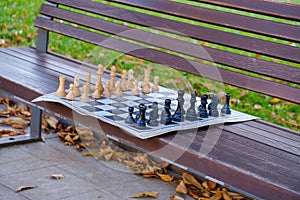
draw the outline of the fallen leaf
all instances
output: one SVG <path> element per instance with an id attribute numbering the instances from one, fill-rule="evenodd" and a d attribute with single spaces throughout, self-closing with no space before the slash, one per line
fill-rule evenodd
<path id="1" fill-rule="evenodd" d="M 225 200 L 232 200 L 232 198 L 226 191 L 222 191 L 222 195 L 224 199 Z"/>
<path id="2" fill-rule="evenodd" d="M 216 187 L 217 183 L 213 181 L 209 180 L 208 179 L 208 184 L 210 189 L 214 189 Z"/>
<path id="3" fill-rule="evenodd" d="M 170 174 L 164 174 L 156 173 L 156 175 L 158 175 L 161 180 L 168 182 L 172 182 L 174 179 L 174 177 L 169 175 Z"/>
<path id="4" fill-rule="evenodd" d="M 180 196 L 172 195 L 170 196 L 170 200 L 184 200 L 184 198 L 178 197 Z"/>
<path id="5" fill-rule="evenodd" d="M 24 190 L 33 189 L 37 187 L 38 186 L 21 186 L 17 188 L 16 192 L 19 192 Z"/>
<path id="6" fill-rule="evenodd" d="M 61 179 L 65 177 L 61 174 L 54 174 L 50 176 L 51 178 L 56 179 Z"/>
<path id="7" fill-rule="evenodd" d="M 143 193 L 139 193 L 132 196 L 129 197 L 131 198 L 135 198 L 148 197 L 157 198 L 159 194 L 158 192 L 141 192 Z"/>
<path id="8" fill-rule="evenodd" d="M 220 200 L 224 197 L 223 196 L 222 192 L 218 189 L 215 195 L 214 195 L 209 199 L 212 200 Z"/>
<path id="9" fill-rule="evenodd" d="M 258 104 L 255 104 L 253 108 L 253 109 L 258 110 L 262 110 L 262 106 Z"/>
<path id="10" fill-rule="evenodd" d="M 177 187 L 176 188 L 176 192 L 183 194 L 187 194 L 187 192 L 188 192 L 186 187 L 183 181 L 181 180 Z"/>
<path id="11" fill-rule="evenodd" d="M 182 176 L 183 180 L 184 183 L 187 184 L 193 185 L 199 189 L 202 190 L 203 188 L 201 184 L 190 174 L 186 172 L 183 172 Z"/>
<path id="12" fill-rule="evenodd" d="M 239 98 L 242 98 L 247 95 L 249 91 L 248 90 L 244 90 L 239 94 Z"/>
<path id="13" fill-rule="evenodd" d="M 281 101 L 279 100 L 281 99 L 276 98 L 272 98 L 270 101 L 271 104 L 275 104 Z"/>
<path id="14" fill-rule="evenodd" d="M 57 127 L 58 122 L 59 122 L 55 117 L 51 116 L 47 118 L 46 117 L 46 121 L 51 128 L 56 129 Z"/>

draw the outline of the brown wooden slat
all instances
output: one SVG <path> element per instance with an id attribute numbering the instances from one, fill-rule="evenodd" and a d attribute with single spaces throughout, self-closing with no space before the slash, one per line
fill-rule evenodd
<path id="1" fill-rule="evenodd" d="M 68 6 L 98 14 L 143 26 L 149 27 L 173 33 L 184 36 L 215 43 L 249 51 L 257 53 L 271 56 L 296 62 L 300 63 L 299 59 L 300 55 L 299 48 L 294 47 L 275 43 L 263 40 L 255 39 L 244 36 L 207 28 L 179 22 L 132 11 L 90 1 L 72 0 L 50 0 L 54 3 L 59 3 L 63 5 Z"/>
<path id="2" fill-rule="evenodd" d="M 236 14 L 230 13 L 204 8 L 188 5 L 180 3 L 162 0 L 112 0 L 112 1 L 120 3 L 127 5 L 130 5 L 149 10 L 158 11 L 158 12 L 186 18 L 205 22 L 218 25 L 256 33 L 273 37 L 276 37 L 293 41 L 298 42 L 300 41 L 300 27 L 264 20 Z"/>
<path id="3" fill-rule="evenodd" d="M 235 67 L 236 68 L 241 69 L 288 81 L 300 84 L 300 68 L 286 66 L 275 63 L 255 59 L 248 57 L 207 47 L 200 46 L 196 44 L 186 42 L 160 35 L 140 30 L 109 22 L 85 15 L 72 12 L 47 5 L 41 5 L 40 13 L 47 16 L 54 17 L 67 21 L 112 34 L 117 35 L 151 45 L 162 48 L 192 56 L 197 58 L 211 60 L 217 63 Z"/>
<path id="4" fill-rule="evenodd" d="M 182 70 L 194 74 L 240 87 L 260 92 L 266 94 L 276 96 L 283 99 L 300 103 L 300 98 L 298 94 L 299 89 L 257 78 L 218 68 L 197 62 L 185 59 L 172 55 L 143 47 L 123 41 L 112 38 L 92 32 L 70 26 L 39 17 L 38 17 L 34 24 L 40 28 L 45 28 L 52 31 L 81 40 L 95 44 L 118 51 L 140 58 L 161 64 L 169 66 L 175 69 Z"/>
<path id="5" fill-rule="evenodd" d="M 192 0 L 195 1 L 202 2 L 225 7 L 242 10 L 248 11 L 260 14 L 266 15 L 293 20 L 297 20 L 300 21 L 300 5 L 291 4 L 279 2 L 262 0 L 250 0 L 252 1 L 244 0 Z"/>

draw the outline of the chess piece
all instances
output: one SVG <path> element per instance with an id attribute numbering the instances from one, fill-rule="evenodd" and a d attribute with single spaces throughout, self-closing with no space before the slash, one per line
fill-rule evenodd
<path id="1" fill-rule="evenodd" d="M 138 87 L 138 81 L 136 80 L 134 80 L 134 88 L 132 92 L 133 95 L 139 95 L 140 93 L 140 91 Z"/>
<path id="2" fill-rule="evenodd" d="M 206 107 L 207 103 L 208 96 L 205 94 L 201 96 L 201 103 L 198 108 L 199 116 L 201 118 L 208 118 L 208 115 Z"/>
<path id="3" fill-rule="evenodd" d="M 217 95 L 216 94 L 212 94 L 210 95 L 211 101 L 212 102 L 208 105 L 209 115 L 209 116 L 216 117 L 220 116 L 219 115 L 219 111 L 218 113 L 217 107 L 219 102 L 219 99 Z"/>
<path id="4" fill-rule="evenodd" d="M 150 85 L 149 80 L 150 74 L 150 70 L 148 67 L 145 71 L 144 76 L 144 81 L 141 86 L 142 88 L 142 93 L 145 94 L 149 94 L 150 92 Z"/>
<path id="5" fill-rule="evenodd" d="M 89 92 L 87 87 L 86 86 L 85 84 L 82 89 L 82 93 L 80 97 L 80 101 L 84 102 L 88 102 L 89 100 L 88 93 L 89 95 L 88 91 Z"/>
<path id="6" fill-rule="evenodd" d="M 95 86 L 95 91 L 94 91 L 92 96 L 94 96 L 92 97 L 96 99 L 97 98 L 101 98 L 100 86 L 97 84 Z"/>
<path id="7" fill-rule="evenodd" d="M 55 96 L 61 97 L 65 97 L 66 95 L 65 87 L 64 86 L 66 78 L 65 76 L 59 76 L 59 85 L 57 91 L 55 92 Z"/>
<path id="8" fill-rule="evenodd" d="M 111 68 L 110 77 L 110 92 L 113 92 L 115 89 L 115 84 L 116 70 L 116 66 L 112 66 Z"/>
<path id="9" fill-rule="evenodd" d="M 194 90 L 191 94 L 190 104 L 191 104 L 187 111 L 186 118 L 186 119 L 190 121 L 194 121 L 198 120 L 198 117 L 195 109 L 196 97 L 197 95 L 195 91 Z"/>
<path id="10" fill-rule="evenodd" d="M 90 86 L 91 80 L 91 74 L 92 73 L 88 72 L 86 74 L 86 85 L 85 83 L 88 94 L 91 94 L 92 92 L 92 90 Z"/>
<path id="11" fill-rule="evenodd" d="M 117 81 L 115 91 L 114 90 L 114 95 L 119 97 L 122 96 L 121 83 L 120 81 Z"/>
<path id="12" fill-rule="evenodd" d="M 76 74 L 74 77 L 73 89 L 74 91 L 73 90 L 75 97 L 77 97 L 81 95 L 81 93 L 79 87 L 80 87 L 79 80 L 79 78 Z"/>
<path id="13" fill-rule="evenodd" d="M 148 107 L 152 109 L 149 113 L 149 119 L 147 123 L 150 126 L 158 126 L 158 123 L 157 119 L 159 118 L 158 109 L 158 104 L 157 102 L 153 102 L 151 106 Z"/>
<path id="14" fill-rule="evenodd" d="M 133 119 L 134 107 L 130 106 L 129 108 L 128 106 L 128 110 L 129 114 L 125 120 L 125 123 L 128 124 L 134 124 L 135 122 L 134 117 Z"/>
<path id="15" fill-rule="evenodd" d="M 74 90 L 74 86 L 75 85 L 71 84 L 69 86 L 69 92 L 66 96 L 66 99 L 71 100 L 75 100 Z"/>
<path id="16" fill-rule="evenodd" d="M 123 91 L 127 91 L 128 89 L 126 78 L 127 74 L 127 71 L 125 70 L 122 71 L 121 82 L 121 90 Z"/>
<path id="17" fill-rule="evenodd" d="M 159 78 L 160 77 L 156 76 L 154 78 L 154 84 L 152 88 L 153 93 L 154 92 L 158 92 L 159 90 L 158 83 L 159 85 Z"/>
<path id="18" fill-rule="evenodd" d="M 140 126 L 141 127 L 145 127 L 146 125 L 146 116 L 145 118 L 146 110 L 146 106 L 144 104 L 140 104 L 139 107 L 139 111 L 138 118 L 136 120 L 136 125 Z"/>
<path id="19" fill-rule="evenodd" d="M 111 94 L 109 90 L 109 82 L 106 82 L 106 86 L 104 91 L 103 96 L 107 98 L 111 97 Z"/>
<path id="20" fill-rule="evenodd" d="M 225 97 L 226 101 L 225 99 L 225 103 L 221 110 L 221 114 L 224 115 L 229 115 L 231 114 L 230 103 L 230 94 L 226 94 Z"/>
<path id="21" fill-rule="evenodd" d="M 161 118 L 160 122 L 163 124 L 168 125 L 172 124 L 171 111 L 170 113 L 171 105 L 171 101 L 170 99 L 166 99 L 165 102 L 164 110 L 163 110 L 161 114 Z"/>
<path id="22" fill-rule="evenodd" d="M 182 90 L 178 90 L 178 95 L 177 99 L 180 105 L 180 109 L 183 116 L 185 113 L 185 111 L 183 107 L 185 100 L 184 101 L 184 96 L 185 92 Z"/>
<path id="23" fill-rule="evenodd" d="M 172 116 L 172 120 L 178 122 L 183 122 L 184 120 L 184 115 L 182 113 L 182 109 L 181 111 L 182 106 L 180 101 L 179 101 L 177 97 L 178 104 L 177 108 L 175 112 Z"/>
<path id="24" fill-rule="evenodd" d="M 100 64 L 99 63 L 97 73 L 98 77 L 96 85 L 99 85 L 99 91 L 101 94 L 105 91 L 104 90 L 102 83 L 102 77 L 104 73 L 104 67 L 105 69 L 104 65 Z"/>
<path id="25" fill-rule="evenodd" d="M 133 76 L 134 72 L 131 68 L 129 71 L 128 69 L 128 76 L 127 85 L 128 89 L 133 89 L 134 87 L 134 77 Z"/>

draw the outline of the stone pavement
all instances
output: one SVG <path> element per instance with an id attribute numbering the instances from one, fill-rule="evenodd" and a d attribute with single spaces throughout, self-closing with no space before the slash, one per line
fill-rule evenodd
<path id="1" fill-rule="evenodd" d="M 155 179 L 144 178 L 133 174 L 121 164 L 117 163 L 113 161 L 107 162 L 97 160 L 93 157 L 84 156 L 72 146 L 67 146 L 60 142 L 57 136 L 47 136 L 45 143 L 39 142 L 31 143 L 0 148 L 0 200 L 23 200 L 27 199 L 46 200 L 54 200 L 58 199 L 73 200 L 91 200 L 95 199 L 112 200 L 134 199 L 129 197 L 137 193 L 149 191 L 160 192 L 157 199 L 168 200 L 171 194 L 175 194 L 176 184 L 170 183 Z M 16 192 L 16 189 L 21 186 L 37 186 L 37 188 Z M 49 177 L 54 174 L 61 174 L 65 177 L 61 179 L 54 179 Z M 184 199 L 192 199 L 185 195 Z M 142 199 L 150 199 L 148 198 L 139 198 Z"/>

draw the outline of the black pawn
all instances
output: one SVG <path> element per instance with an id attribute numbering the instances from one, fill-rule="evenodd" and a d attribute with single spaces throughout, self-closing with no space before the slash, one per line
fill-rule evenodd
<path id="1" fill-rule="evenodd" d="M 165 102 L 164 110 L 162 111 L 161 116 L 161 121 L 159 121 L 163 124 L 168 125 L 172 124 L 172 120 L 170 111 L 171 107 L 171 101 L 170 99 L 166 99 Z"/>
<path id="2" fill-rule="evenodd" d="M 182 112 L 182 108 L 183 110 L 181 103 L 178 99 L 177 97 L 178 104 L 177 108 L 175 112 L 172 116 L 172 120 L 178 122 L 183 122 L 184 120 L 184 116 Z"/>
<path id="3" fill-rule="evenodd" d="M 149 108 L 153 109 L 149 112 L 149 116 L 148 125 L 151 126 L 158 126 L 158 122 L 157 119 L 159 118 L 158 109 L 158 104 L 157 102 L 153 102 L 152 106 L 149 106 Z"/>
<path id="4" fill-rule="evenodd" d="M 198 120 L 198 118 L 195 108 L 196 98 L 197 94 L 195 91 L 191 93 L 191 97 L 190 102 L 191 104 L 187 111 L 186 118 L 187 120 L 192 121 Z"/>
<path id="5" fill-rule="evenodd" d="M 201 103 L 198 108 L 199 116 L 201 118 L 208 118 L 208 113 L 206 108 L 208 96 L 205 94 L 201 96 Z"/>
<path id="6" fill-rule="evenodd" d="M 129 114 L 125 120 L 125 123 L 128 124 L 134 124 L 135 122 L 135 121 L 132 115 L 133 115 L 134 109 L 135 108 L 130 106 L 128 109 Z"/>
<path id="7" fill-rule="evenodd" d="M 223 115 L 227 115 L 225 114 L 230 115 L 231 114 L 230 103 L 230 94 L 226 94 L 225 96 L 226 100 L 224 105 L 222 109 L 221 110 L 221 114 Z"/>
<path id="8" fill-rule="evenodd" d="M 143 127 L 147 126 L 146 125 L 146 116 L 145 118 L 146 110 L 146 106 L 144 104 L 140 104 L 139 107 L 139 111 L 138 118 L 136 120 L 136 125 Z"/>
<path id="9" fill-rule="evenodd" d="M 219 102 L 219 99 L 217 95 L 215 94 L 211 94 L 211 102 L 208 106 L 209 114 L 209 116 L 216 117 L 220 116 L 219 115 L 219 111 L 218 113 L 217 107 Z"/>

